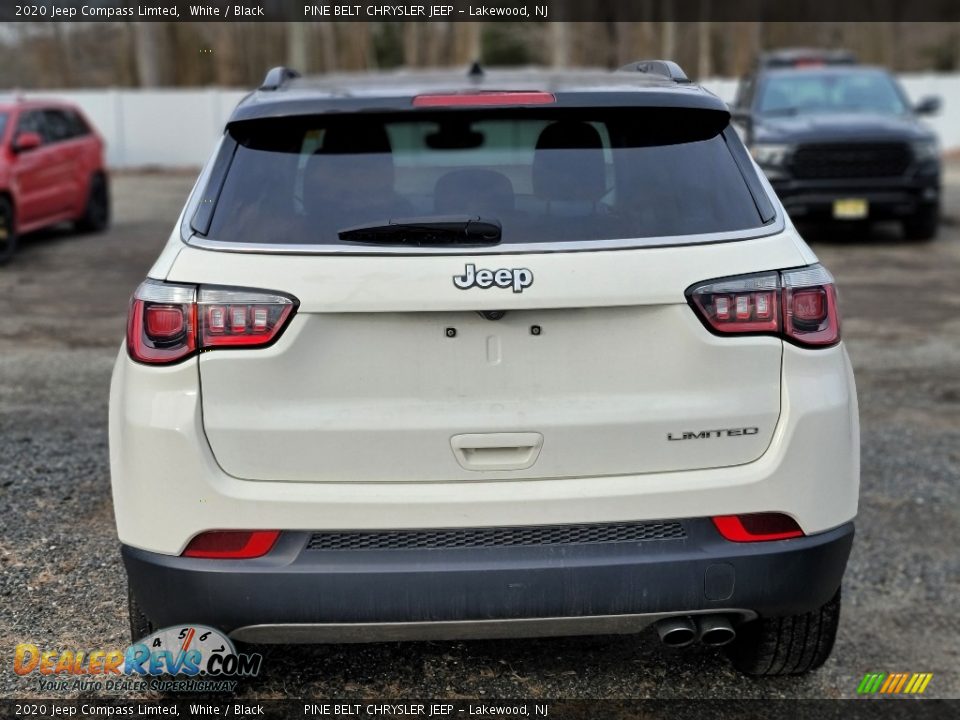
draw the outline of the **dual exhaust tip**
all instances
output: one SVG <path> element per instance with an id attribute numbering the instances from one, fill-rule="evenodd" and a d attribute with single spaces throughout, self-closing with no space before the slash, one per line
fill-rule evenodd
<path id="1" fill-rule="evenodd" d="M 705 646 L 718 647 L 728 644 L 735 639 L 736 633 L 729 620 L 721 615 L 703 615 L 695 618 L 688 616 L 680 616 L 663 619 L 656 623 L 656 628 L 661 641 L 666 646 L 678 648 L 690 645 L 697 639 Z"/>

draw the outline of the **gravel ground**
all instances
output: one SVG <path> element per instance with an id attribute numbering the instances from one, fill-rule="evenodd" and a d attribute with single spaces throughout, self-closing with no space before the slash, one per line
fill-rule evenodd
<path id="1" fill-rule="evenodd" d="M 832 658 L 823 669 L 805 677 L 757 681 L 737 675 L 718 652 L 701 649 L 673 651 L 660 647 L 650 630 L 642 636 L 266 649 L 265 674 L 241 687 L 243 697 L 411 698 L 415 697 L 672 698 L 849 698 L 866 671 L 934 671 L 926 696 L 959 698 L 958 653 L 960 590 L 958 491 L 960 468 L 960 228 L 952 221 L 933 243 L 908 243 L 886 228 L 861 237 L 845 237 L 822 231 L 809 234 L 815 249 L 839 280 L 847 343 L 856 368 L 862 416 L 863 480 L 858 535 L 846 580 L 841 630 Z M 0 270 L 0 593 L 0 697 L 36 696 L 36 681 L 12 672 L 12 648 L 21 641 L 53 648 L 117 648 L 127 641 L 125 586 L 113 525 L 109 486 L 106 421 L 109 375 L 123 332 L 126 301 L 163 244 L 193 179 L 184 175 L 126 175 L 114 178 L 115 225 L 108 234 L 79 237 L 57 231 L 26 239 L 14 262 Z M 960 217 L 960 172 L 951 173 L 947 212 Z"/>

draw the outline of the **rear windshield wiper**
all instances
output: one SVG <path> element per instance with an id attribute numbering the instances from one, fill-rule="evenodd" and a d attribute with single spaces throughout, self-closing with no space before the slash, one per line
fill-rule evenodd
<path id="1" fill-rule="evenodd" d="M 356 226 L 338 231 L 338 236 L 341 240 L 367 243 L 424 245 L 445 244 L 486 245 L 500 243 L 502 229 L 499 220 L 474 216 L 430 216 L 424 217 L 391 219 L 385 222 L 378 222 Z"/>

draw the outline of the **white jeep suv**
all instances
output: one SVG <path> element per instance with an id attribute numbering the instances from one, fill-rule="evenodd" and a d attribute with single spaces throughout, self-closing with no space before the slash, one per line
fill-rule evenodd
<path id="1" fill-rule="evenodd" d="M 853 375 L 842 341 L 833 280 L 798 234 L 731 126 L 728 108 L 668 62 L 647 60 L 613 73 L 431 73 L 303 79 L 280 67 L 236 107 L 167 244 L 131 302 L 127 336 L 111 379 L 110 434 L 113 497 L 129 588 L 133 637 L 176 623 L 205 623 L 247 642 L 329 642 L 633 632 L 655 623 L 663 643 L 725 645 L 737 668 L 762 675 L 806 672 L 827 659 L 837 630 L 841 580 L 852 543 L 859 479 L 858 417 Z"/>

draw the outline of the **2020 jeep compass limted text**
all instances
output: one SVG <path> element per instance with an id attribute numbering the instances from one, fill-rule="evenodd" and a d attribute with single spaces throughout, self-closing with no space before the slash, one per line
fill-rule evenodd
<path id="1" fill-rule="evenodd" d="M 732 128 L 728 108 L 669 63 L 656 60 L 609 73 L 346 76 L 311 81 L 279 68 L 236 108 L 167 245 L 131 301 L 127 339 L 113 371 L 110 410 L 111 467 L 117 525 L 129 580 L 132 633 L 181 622 L 208 624 L 249 642 L 320 642 L 630 632 L 654 623 L 664 643 L 725 645 L 737 668 L 753 674 L 799 673 L 827 659 L 837 630 L 842 577 L 852 541 L 860 472 L 857 406 L 851 367 L 842 342 L 834 281 L 800 237 Z"/>

